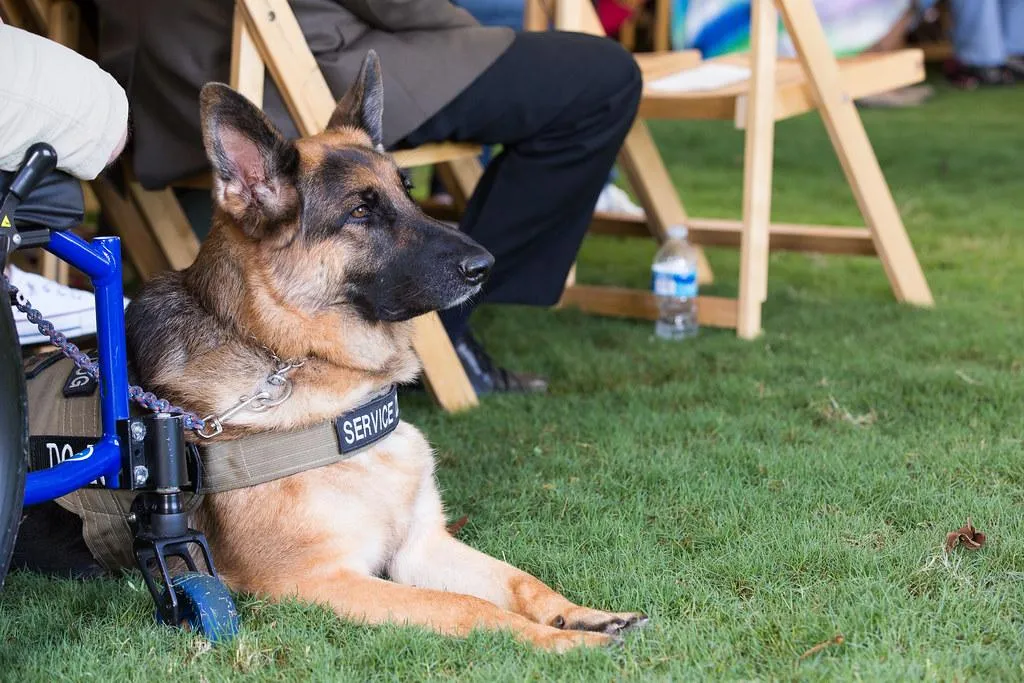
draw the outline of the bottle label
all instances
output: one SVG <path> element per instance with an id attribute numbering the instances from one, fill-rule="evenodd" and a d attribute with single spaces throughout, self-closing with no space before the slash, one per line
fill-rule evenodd
<path id="1" fill-rule="evenodd" d="M 698 294 L 698 288 L 696 272 L 692 271 L 684 273 L 654 270 L 652 274 L 652 289 L 655 295 L 682 298 L 695 298 Z"/>

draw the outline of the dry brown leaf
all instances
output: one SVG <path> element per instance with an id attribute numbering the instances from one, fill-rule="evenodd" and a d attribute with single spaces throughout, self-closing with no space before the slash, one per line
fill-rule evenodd
<path id="1" fill-rule="evenodd" d="M 454 536 L 465 526 L 468 521 L 468 515 L 463 515 L 462 517 L 448 525 L 447 529 L 450 534 Z"/>
<path id="2" fill-rule="evenodd" d="M 840 633 L 829 639 L 821 642 L 815 645 L 810 648 L 800 656 L 799 661 L 801 661 L 821 651 L 830 646 L 837 645 L 841 645 L 845 643 L 845 637 Z"/>
<path id="3" fill-rule="evenodd" d="M 945 548 L 946 552 L 953 550 L 957 545 L 962 543 L 967 550 L 976 550 L 981 548 L 984 544 L 986 540 L 986 535 L 974 528 L 969 516 L 966 524 L 956 531 L 948 533 L 946 539 Z"/>

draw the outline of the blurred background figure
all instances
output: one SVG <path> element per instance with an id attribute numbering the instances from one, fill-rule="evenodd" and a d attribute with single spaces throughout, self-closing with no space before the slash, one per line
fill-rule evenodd
<path id="1" fill-rule="evenodd" d="M 958 87 L 969 88 L 991 85 L 1010 85 L 1024 80 L 1024 0 L 950 0 L 953 19 L 953 32 L 952 37 L 955 59 L 947 65 L 947 75 Z"/>
<path id="2" fill-rule="evenodd" d="M 939 0 L 814 0 L 814 5 L 831 47 L 838 57 L 852 56 L 872 51 L 888 51 L 905 47 L 907 34 L 915 29 L 923 17 Z M 699 49 L 705 59 L 750 49 L 751 0 L 673 0 L 671 36 L 674 49 Z M 901 107 L 921 104 L 931 96 L 934 90 L 929 86 L 920 83 L 859 101 L 863 105 Z M 778 54 L 783 57 L 796 56 L 792 41 L 780 22 Z"/>

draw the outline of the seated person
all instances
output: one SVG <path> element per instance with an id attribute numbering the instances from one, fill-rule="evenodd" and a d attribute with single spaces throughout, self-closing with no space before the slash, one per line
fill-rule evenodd
<path id="1" fill-rule="evenodd" d="M 951 5 L 953 24 L 953 48 L 956 60 L 947 68 L 947 75 L 953 83 L 963 88 L 996 85 L 1010 85 L 1024 80 L 1024 0 L 952 0 Z"/>
<path id="2" fill-rule="evenodd" d="M 525 0 L 450 0 L 456 5 L 466 10 L 484 26 L 505 26 L 517 31 L 524 31 Z M 598 212 L 619 214 L 641 218 L 645 217 L 644 209 L 636 205 L 625 191 L 614 184 L 617 169 L 613 168 L 608 181 L 599 195 L 593 211 Z M 452 201 L 436 174 L 431 179 L 432 199 L 448 204 Z M 597 4 L 598 12 L 607 3 L 618 8 L 617 0 L 600 0 Z M 490 158 L 490 149 L 485 149 L 481 157 L 481 163 L 486 165 Z M 635 9 L 626 8 L 625 20 Z"/>
<path id="3" fill-rule="evenodd" d="M 830 47 L 837 56 L 844 57 L 870 52 L 885 52 L 905 48 L 907 35 L 919 25 L 938 0 L 813 0 L 814 7 Z M 705 59 L 736 52 L 744 52 L 750 49 L 751 9 L 749 0 L 672 0 L 672 39 L 676 49 L 691 48 L 700 50 Z M 933 89 L 928 84 L 916 84 L 857 100 L 861 106 L 910 107 L 922 104 L 933 95 Z M 792 39 L 780 23 L 778 51 L 781 57 L 793 57 L 796 53 Z"/>
<path id="4" fill-rule="evenodd" d="M 291 5 L 331 90 L 339 97 L 353 81 L 369 48 L 380 56 L 384 85 L 384 139 L 389 150 L 450 140 L 502 146 L 502 152 L 490 161 L 461 221 L 461 228 L 495 256 L 496 264 L 480 300 L 443 312 L 442 319 L 477 392 L 543 391 L 547 380 L 498 368 L 469 329 L 469 316 L 479 301 L 544 306 L 556 304 L 590 221 L 595 204 L 638 107 L 643 80 L 632 56 L 612 40 L 571 33 L 518 33 L 505 27 L 482 27 L 465 11 L 444 0 L 296 0 Z M 198 93 L 204 82 L 229 80 L 233 6 L 232 0 L 97 0 L 102 26 L 100 41 L 101 63 L 126 87 L 134 118 L 132 163 L 142 186 L 156 190 L 208 169 L 200 132 Z M 264 110 L 287 135 L 298 135 L 275 87 L 266 88 Z"/>
<path id="5" fill-rule="evenodd" d="M 55 42 L 0 22 L 0 100 L 5 104 L 0 109 L 0 171 L 15 171 L 20 167 L 29 146 L 40 141 L 50 144 L 58 154 L 58 169 L 84 180 L 94 179 L 124 148 L 127 136 L 128 104 L 125 92 L 117 82 L 94 62 Z M 4 274 L 58 330 L 71 339 L 94 334 L 96 330 L 95 303 L 91 293 L 71 288 L 9 264 Z M 19 310 L 12 310 L 22 345 L 45 343 L 49 340 Z"/>

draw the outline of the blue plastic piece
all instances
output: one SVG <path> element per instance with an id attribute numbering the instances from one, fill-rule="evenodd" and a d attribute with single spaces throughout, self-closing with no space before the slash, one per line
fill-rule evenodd
<path id="1" fill-rule="evenodd" d="M 71 232 L 52 232 L 46 249 L 88 275 L 95 289 L 97 312 L 97 343 L 99 358 L 102 426 L 103 434 L 96 444 L 53 468 L 27 474 L 25 506 L 54 499 L 88 485 L 102 475 L 107 488 L 120 488 L 121 455 L 116 421 L 129 418 L 127 364 L 120 242 L 118 237 L 99 237 L 89 242 Z"/>
<path id="2" fill-rule="evenodd" d="M 239 628 L 239 616 L 233 600 L 229 592 L 222 582 L 212 576 L 198 573 L 186 573 L 172 578 L 171 585 L 177 596 L 180 618 L 192 631 L 200 633 L 214 644 L 228 642 L 237 635 Z M 157 612 L 157 623 L 163 623 L 159 612 Z"/>

